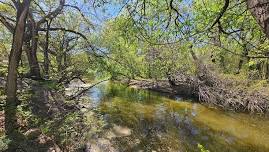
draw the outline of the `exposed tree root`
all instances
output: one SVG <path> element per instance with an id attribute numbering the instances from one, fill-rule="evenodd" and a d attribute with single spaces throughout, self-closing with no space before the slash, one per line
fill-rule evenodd
<path id="1" fill-rule="evenodd" d="M 183 71 L 179 71 L 176 73 L 171 73 L 167 75 L 168 81 L 164 80 L 155 82 L 146 80 L 131 80 L 129 85 L 144 89 L 167 93 L 172 95 L 177 94 L 197 99 L 201 102 L 215 105 L 224 109 L 247 112 L 256 113 L 266 113 L 269 109 L 269 95 L 260 91 L 254 91 L 250 92 L 245 89 L 241 89 L 234 85 L 231 85 L 230 81 L 219 78 L 216 74 L 209 70 L 203 63 L 199 61 L 195 54 L 193 58 L 194 58 L 197 70 L 195 76 L 187 74 Z"/>
<path id="2" fill-rule="evenodd" d="M 249 92 L 245 90 L 229 86 L 227 82 L 218 78 L 215 74 L 208 70 L 206 66 L 201 63 L 197 63 L 197 72 L 196 76 L 192 76 L 185 74 L 182 72 L 175 73 L 168 76 L 169 82 L 172 87 L 177 90 L 182 90 L 182 88 L 190 92 L 186 95 L 190 95 L 198 97 L 199 101 L 204 102 L 222 107 L 225 109 L 232 109 L 238 111 L 244 111 L 261 113 L 265 113 L 269 108 L 269 97 L 259 92 Z"/>

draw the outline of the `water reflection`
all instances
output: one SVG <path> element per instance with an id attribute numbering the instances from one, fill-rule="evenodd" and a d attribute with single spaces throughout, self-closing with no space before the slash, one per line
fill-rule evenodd
<path id="1" fill-rule="evenodd" d="M 148 151 L 198 151 L 197 144 L 201 144 L 211 151 L 236 151 L 241 152 L 255 151 L 259 152 L 269 151 L 269 121 L 264 118 L 254 117 L 242 114 L 235 114 L 231 112 L 224 112 L 220 110 L 209 108 L 199 104 L 196 104 L 178 97 L 174 100 L 166 97 L 154 92 L 139 90 L 115 83 L 110 82 L 106 82 L 90 90 L 88 94 L 98 111 L 105 116 L 105 120 L 112 126 L 117 126 L 130 129 L 131 134 L 119 137 L 114 137 L 113 141 L 116 147 L 121 151 L 137 151 L 141 150 Z"/>

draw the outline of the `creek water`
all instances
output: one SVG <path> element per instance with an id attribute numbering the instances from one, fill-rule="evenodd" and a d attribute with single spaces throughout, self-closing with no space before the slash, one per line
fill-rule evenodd
<path id="1" fill-rule="evenodd" d="M 96 111 L 102 115 L 108 126 L 118 126 L 118 130 L 122 130 L 127 134 L 113 137 L 111 141 L 116 148 L 120 151 L 174 151 L 191 152 L 202 151 L 197 145 L 201 145 L 211 152 L 265 152 L 269 151 L 269 119 L 263 116 L 244 114 L 226 111 L 202 105 L 191 100 L 185 99 L 178 97 L 168 97 L 159 93 L 131 88 L 121 84 L 107 81 L 91 89 L 87 94 L 91 100 L 91 104 L 95 107 Z"/>

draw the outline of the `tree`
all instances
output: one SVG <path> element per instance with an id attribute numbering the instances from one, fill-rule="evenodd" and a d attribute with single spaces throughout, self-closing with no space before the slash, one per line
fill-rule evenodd
<path id="1" fill-rule="evenodd" d="M 17 81 L 17 70 L 21 56 L 22 52 L 23 40 L 24 32 L 26 25 L 26 20 L 28 13 L 30 5 L 30 0 L 23 0 L 22 2 L 20 1 L 14 1 L 14 5 L 16 6 L 17 11 L 16 20 L 16 24 L 13 35 L 13 39 L 11 51 L 9 57 L 8 73 L 7 80 L 7 90 L 6 88 L 7 96 L 7 101 L 8 103 L 16 101 Z"/>
<path id="2" fill-rule="evenodd" d="M 266 34 L 267 38 L 269 38 L 269 16 L 268 18 L 269 12 L 269 4 L 268 0 L 247 0 L 247 6 L 251 13 L 253 15 L 257 22 L 261 27 L 264 33 Z"/>
<path id="3" fill-rule="evenodd" d="M 5 110 L 5 126 L 7 135 L 8 135 L 12 136 L 13 134 L 17 127 L 16 112 L 16 108 L 18 103 L 17 96 L 17 79 L 18 71 L 17 71 L 22 52 L 23 41 L 25 26 L 26 28 L 26 20 L 28 13 L 30 5 L 31 0 L 25 0 L 21 1 L 17 0 L 19 1 L 13 1 L 17 11 L 16 14 L 16 24 L 13 33 L 13 38 L 12 45 L 9 57 L 8 72 L 6 88 L 6 94 L 7 96 Z M 13 139 L 12 137 L 10 138 Z"/>

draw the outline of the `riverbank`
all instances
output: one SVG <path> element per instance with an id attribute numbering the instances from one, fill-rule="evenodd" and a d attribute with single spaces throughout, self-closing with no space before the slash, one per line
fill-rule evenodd
<path id="1" fill-rule="evenodd" d="M 180 89 L 176 89 L 172 87 L 170 85 L 168 80 L 156 80 L 158 81 L 143 79 L 141 80 L 131 80 L 127 82 L 128 81 L 122 81 L 122 83 L 126 84 L 131 88 L 141 89 L 148 90 L 160 93 L 166 96 L 173 98 L 176 96 L 179 96 L 187 98 L 192 98 L 197 100 L 198 98 L 192 95 L 191 91 L 189 90 L 183 89 L 185 88 Z"/>
<path id="2" fill-rule="evenodd" d="M 225 88 L 225 92 L 220 90 L 218 96 L 220 96 L 223 98 L 215 99 L 218 102 L 213 102 L 209 100 L 207 101 L 201 98 L 199 94 L 199 89 L 194 88 L 188 84 L 183 83 L 172 86 L 171 85 L 168 80 L 156 80 L 158 81 L 142 79 L 144 80 L 133 80 L 122 82 L 127 83 L 129 87 L 154 91 L 167 94 L 169 96 L 174 96 L 179 95 L 184 97 L 193 98 L 200 102 L 219 107 L 225 110 L 230 110 L 239 112 L 256 113 L 267 113 L 269 109 L 269 99 L 268 94 L 260 89 L 256 89 L 255 91 L 249 92 L 246 88 L 251 87 L 246 85 L 244 89 L 238 87 L 238 83 L 235 83 L 235 85 L 230 84 L 229 88 Z M 234 96 L 228 98 L 224 97 L 231 94 Z M 214 89 L 210 88 L 207 93 L 208 94 L 212 93 L 210 91 Z M 228 93 L 225 95 L 226 91 Z"/>
<path id="3" fill-rule="evenodd" d="M 88 138 L 98 133 L 103 126 L 103 122 L 101 118 L 94 113 L 85 105 L 89 104 L 89 100 L 83 97 L 78 100 L 70 100 L 65 97 L 63 90 L 65 87 L 55 81 L 38 81 L 27 79 L 23 79 L 24 85 L 19 86 L 18 98 L 21 103 L 13 109 L 9 109 L 15 114 L 11 116 L 5 114 L 9 113 L 5 107 L 5 95 L 3 90 L 1 96 L 2 101 L 0 107 L 1 107 L 0 114 L 0 151 L 27 151 L 31 152 L 40 151 L 56 152 L 69 151 L 84 151 L 86 143 L 88 144 Z M 15 132 L 11 134 L 6 131 L 9 126 L 5 123 L 10 120 L 15 118 L 16 125 L 17 127 Z M 79 84 L 80 87 L 89 87 L 90 84 L 85 85 Z M 4 85 L 0 85 L 0 88 L 4 88 Z M 93 122 L 95 123 L 88 123 Z"/>
<path id="4" fill-rule="evenodd" d="M 131 80 L 128 82 L 128 86 L 132 88 L 142 89 L 156 91 L 156 92 L 165 93 L 172 96 L 172 95 L 176 95 L 177 94 L 176 90 L 175 90 L 170 86 L 168 81 L 164 80 L 155 81 L 151 80 Z M 125 83 L 127 82 L 122 82 Z"/>

